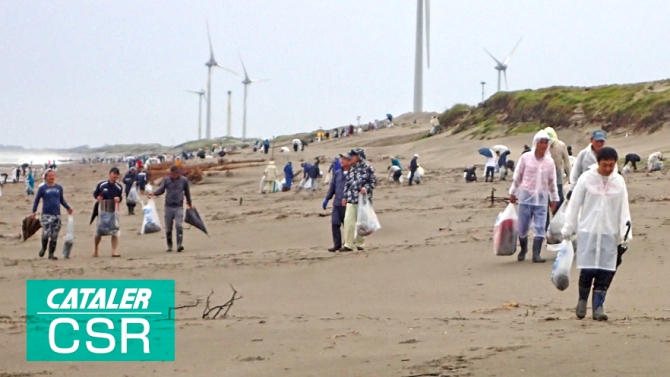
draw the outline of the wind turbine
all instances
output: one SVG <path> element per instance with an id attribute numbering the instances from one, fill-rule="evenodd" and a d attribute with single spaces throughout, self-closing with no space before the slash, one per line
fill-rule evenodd
<path id="1" fill-rule="evenodd" d="M 248 86 L 255 82 L 270 81 L 267 79 L 250 79 L 247 72 L 242 59 L 241 53 L 238 52 L 241 63 L 243 67 L 245 79 L 241 82 L 244 86 L 243 112 L 243 135 L 242 140 L 245 141 L 246 139 L 246 125 L 247 103 L 247 98 Z"/>
<path id="2" fill-rule="evenodd" d="M 422 102 L 422 97 L 423 91 L 422 87 L 423 81 L 423 30 L 424 24 L 423 22 L 424 6 L 425 1 L 425 12 L 426 20 L 425 24 L 426 34 L 426 47 L 427 67 L 430 68 L 430 45 L 429 41 L 430 27 L 430 0 L 417 0 L 417 12 L 416 39 L 415 70 L 414 93 L 414 111 L 415 113 L 423 111 Z"/>
<path id="3" fill-rule="evenodd" d="M 199 111 L 198 132 L 198 140 L 202 140 L 202 127 L 201 123 L 202 113 L 201 109 L 202 107 L 202 102 L 203 96 L 206 96 L 206 93 L 204 87 L 202 90 L 198 91 L 186 90 L 186 92 L 198 94 L 199 96 Z"/>
<path id="4" fill-rule="evenodd" d="M 206 21 L 209 44 L 210 52 L 210 57 L 209 61 L 204 64 L 208 67 L 207 95 L 207 103 L 206 126 L 206 138 L 211 140 L 211 96 L 212 98 L 211 84 L 212 68 L 217 67 L 237 75 L 237 73 L 218 64 L 215 59 L 214 56 L 208 22 Z"/>
<path id="5" fill-rule="evenodd" d="M 498 72 L 498 83 L 497 90 L 500 91 L 501 81 L 501 72 L 504 76 L 505 80 L 505 86 L 507 91 L 507 85 L 506 70 L 508 67 L 509 60 L 521 41 L 521 37 L 511 52 L 507 57 L 502 63 L 495 58 L 489 51 L 484 48 L 485 52 L 498 64 L 494 67 Z"/>

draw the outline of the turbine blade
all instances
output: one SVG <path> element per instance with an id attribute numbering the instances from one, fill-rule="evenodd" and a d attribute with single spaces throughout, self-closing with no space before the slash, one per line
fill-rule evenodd
<path id="1" fill-rule="evenodd" d="M 501 64 L 489 51 L 484 48 L 484 50 L 496 63 Z"/>
<path id="2" fill-rule="evenodd" d="M 506 70 L 503 70 L 503 73 L 505 81 L 505 85 L 506 91 L 508 91 L 508 87 L 506 75 Z"/>
<path id="3" fill-rule="evenodd" d="M 245 77 L 245 79 L 249 80 L 249 78 L 244 64 L 243 61 L 241 54 L 241 53 L 238 49 L 238 53 L 241 63 L 242 64 Z"/>
<path id="4" fill-rule="evenodd" d="M 254 82 L 263 82 L 270 81 L 270 79 L 252 79 L 249 81 Z"/>
<path id="5" fill-rule="evenodd" d="M 425 0 L 425 6 L 426 28 L 426 42 L 427 62 L 427 67 L 430 68 L 430 0 Z"/>
<path id="6" fill-rule="evenodd" d="M 213 53 L 213 49 L 211 39 L 210 32 L 208 24 L 208 21 L 206 17 L 206 23 L 208 38 L 210 50 L 210 55 L 213 61 L 214 54 Z"/>
<path id="7" fill-rule="evenodd" d="M 218 64 L 216 64 L 216 68 L 217 67 L 223 70 L 228 71 L 228 72 L 238 76 L 240 75 L 236 72 L 222 66 Z"/>
<path id="8" fill-rule="evenodd" d="M 521 37 L 507 58 L 505 59 L 504 64 L 507 65 L 512 55 L 515 51 L 522 39 Z"/>
<path id="9" fill-rule="evenodd" d="M 198 91 L 189 90 L 185 90 L 185 92 L 188 92 L 198 94 L 200 95 L 202 93 Z"/>

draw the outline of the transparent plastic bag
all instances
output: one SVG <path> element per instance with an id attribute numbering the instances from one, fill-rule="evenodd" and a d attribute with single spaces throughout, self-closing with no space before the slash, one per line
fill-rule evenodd
<path id="1" fill-rule="evenodd" d="M 515 205 L 510 203 L 503 212 L 499 213 L 497 217 L 494 225 L 493 246 L 495 255 L 500 256 L 510 256 L 515 254 L 516 250 L 518 234 L 518 217 Z"/>
<path id="2" fill-rule="evenodd" d="M 127 202 L 130 204 L 136 204 L 140 202 L 140 198 L 136 188 L 136 184 L 133 184 L 128 194 L 127 198 Z"/>
<path id="3" fill-rule="evenodd" d="M 556 244 L 560 244 L 564 238 L 561 231 L 566 221 L 566 217 L 565 213 L 569 202 L 565 201 L 553 217 L 549 225 L 546 235 L 546 240 L 548 245 Z"/>
<path id="4" fill-rule="evenodd" d="M 363 195 L 360 195 L 359 200 L 357 216 L 357 220 L 355 228 L 355 237 L 362 237 L 367 236 L 380 229 L 381 226 L 367 194 Z"/>
<path id="5" fill-rule="evenodd" d="M 105 236 L 110 235 L 115 236 L 119 236 L 120 225 L 118 207 L 113 200 L 104 200 L 98 203 L 98 219 L 96 233 L 100 236 Z"/>
<path id="6" fill-rule="evenodd" d="M 66 230 L 66 233 L 64 237 L 64 246 L 62 254 L 67 259 L 70 255 L 74 240 L 74 220 L 73 216 L 68 216 L 68 222 Z"/>
<path id="7" fill-rule="evenodd" d="M 553 266 L 551 276 L 552 283 L 556 286 L 556 288 L 562 291 L 568 288 L 569 284 L 571 266 L 574 258 L 574 252 L 571 240 L 563 240 L 560 245 L 560 248 Z"/>
<path id="8" fill-rule="evenodd" d="M 144 215 L 143 222 L 140 234 L 147 234 L 152 233 L 159 232 L 162 228 L 159 217 L 156 207 L 154 199 L 149 199 L 146 205 L 143 206 L 143 213 Z"/>

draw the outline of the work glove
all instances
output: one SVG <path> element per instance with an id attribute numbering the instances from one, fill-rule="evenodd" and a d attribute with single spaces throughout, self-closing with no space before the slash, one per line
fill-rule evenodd
<path id="1" fill-rule="evenodd" d="M 566 223 L 561 230 L 561 233 L 564 239 L 566 240 L 570 239 L 572 235 L 572 231 L 570 228 Z"/>
<path id="2" fill-rule="evenodd" d="M 568 200 L 570 200 L 572 194 L 572 190 L 571 190 L 567 193 L 566 198 Z"/>
<path id="3" fill-rule="evenodd" d="M 326 210 L 329 200 L 327 199 L 325 199 L 322 205 L 322 207 L 325 211 Z"/>

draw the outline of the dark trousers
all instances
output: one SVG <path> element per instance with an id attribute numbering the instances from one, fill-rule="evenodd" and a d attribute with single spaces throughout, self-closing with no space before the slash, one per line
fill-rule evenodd
<path id="1" fill-rule="evenodd" d="M 552 218 L 559 209 L 563 203 L 564 201 L 563 189 L 563 185 L 561 184 L 557 184 L 557 189 L 559 197 L 559 201 L 556 207 L 556 210 L 552 212 Z M 547 214 L 546 227 L 548 229 L 550 221 L 550 216 L 548 215 Z M 549 213 L 549 210 L 546 212 Z"/>
<path id="2" fill-rule="evenodd" d="M 344 223 L 345 213 L 346 207 L 339 205 L 334 205 L 331 216 L 333 242 L 335 249 L 340 249 L 342 246 L 342 241 L 341 228 Z"/>
<path id="3" fill-rule="evenodd" d="M 495 171 L 495 167 L 489 166 L 487 166 L 486 169 L 485 178 L 485 182 L 489 182 L 488 181 L 490 175 L 491 182 L 493 182 Z"/>
<path id="4" fill-rule="evenodd" d="M 397 170 L 399 171 L 394 172 L 393 176 L 393 180 L 397 182 L 398 180 L 399 182 L 399 180 L 402 175 L 402 171 L 401 170 Z"/>
<path id="5" fill-rule="evenodd" d="M 409 181 L 409 185 L 412 185 L 414 177 L 415 171 L 410 171 Z"/>
<path id="6" fill-rule="evenodd" d="M 579 278 L 579 291 L 580 299 L 587 300 L 592 286 L 594 291 L 599 291 L 606 292 L 610 286 L 616 271 L 612 271 L 599 269 L 582 269 Z"/>

